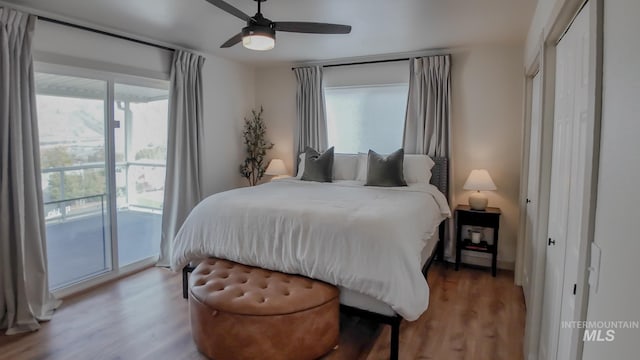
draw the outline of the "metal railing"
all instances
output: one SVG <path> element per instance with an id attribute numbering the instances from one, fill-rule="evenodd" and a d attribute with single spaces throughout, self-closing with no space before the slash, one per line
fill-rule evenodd
<path id="1" fill-rule="evenodd" d="M 104 203 L 105 194 L 92 194 L 84 196 L 71 198 L 66 198 L 66 194 L 69 190 L 65 181 L 65 174 L 72 171 L 97 170 L 101 169 L 105 170 L 106 166 L 104 162 L 97 162 L 78 165 L 74 165 L 59 167 L 52 167 L 41 170 L 43 175 L 50 174 L 58 174 L 59 180 L 57 199 L 45 202 L 45 205 L 49 205 L 72 201 L 81 200 L 101 196 Z M 130 167 L 155 167 L 166 168 L 166 164 L 162 163 L 137 161 L 131 161 L 127 162 L 120 162 L 116 163 L 116 169 L 124 169 L 125 192 L 126 204 L 153 210 L 161 210 L 161 206 L 159 207 L 142 204 L 129 204 L 129 194 L 130 190 L 129 171 Z M 65 217 L 65 212 L 62 210 L 63 218 Z M 106 189 L 106 181 L 104 185 Z"/>
<path id="2" fill-rule="evenodd" d="M 99 194 L 60 200 L 44 202 L 45 218 L 48 223 L 55 222 L 63 222 L 68 218 L 75 218 L 85 216 L 93 215 L 97 213 L 102 213 L 103 228 L 104 227 L 105 207 L 105 198 L 106 194 Z M 93 198 L 100 198 L 100 202 L 99 206 L 93 206 L 94 202 L 88 202 L 86 201 Z M 72 205 L 61 205 L 64 204 L 68 204 L 70 203 L 75 203 Z"/>
<path id="3" fill-rule="evenodd" d="M 72 171 L 81 171 L 89 169 L 105 169 L 105 163 L 86 163 L 88 164 L 66 166 L 62 167 L 54 167 L 43 169 L 41 171 L 43 175 L 46 174 L 58 173 L 60 180 L 58 187 L 59 195 L 57 201 L 62 201 L 66 200 L 65 197 L 66 188 L 65 183 L 65 173 Z"/>

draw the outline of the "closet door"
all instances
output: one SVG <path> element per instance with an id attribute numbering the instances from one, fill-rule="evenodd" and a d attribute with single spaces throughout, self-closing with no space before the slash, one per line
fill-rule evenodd
<path id="1" fill-rule="evenodd" d="M 592 136 L 594 127 L 593 117 L 589 117 L 589 90 L 591 86 L 590 71 L 590 43 L 589 13 L 590 8 L 588 3 L 575 21 L 570 30 L 573 54 L 573 88 L 574 95 L 572 105 L 572 135 L 571 150 L 572 158 L 570 172 L 569 210 L 567 220 L 567 227 L 564 266 L 564 285 L 562 289 L 562 300 L 560 322 L 578 320 L 575 308 L 576 302 L 575 290 L 577 286 L 581 243 L 586 240 L 585 225 L 588 220 L 588 215 L 585 209 L 585 202 L 588 197 L 589 189 L 587 182 L 590 177 L 591 166 L 591 157 L 588 155 L 593 153 L 593 140 Z M 569 359 L 573 335 L 576 329 L 566 328 L 561 328 L 558 339 L 558 359 Z"/>
<path id="2" fill-rule="evenodd" d="M 567 229 L 567 221 L 569 206 L 569 201 L 572 129 L 572 116 L 574 89 L 573 85 L 574 67 L 571 60 L 573 56 L 572 42 L 565 36 L 557 47 L 556 70 L 556 94 L 553 135 L 553 145 L 549 211 L 549 220 L 546 255 L 545 278 L 540 344 L 540 359 L 556 359 L 558 340 L 560 309 L 564 276 L 564 263 Z"/>
<path id="3" fill-rule="evenodd" d="M 538 257 L 540 252 L 545 250 L 544 243 L 541 243 L 541 238 L 535 235 L 535 231 L 538 221 L 538 198 L 540 174 L 541 126 L 541 74 L 537 73 L 532 80 L 531 122 L 530 127 L 528 184 L 527 193 L 524 260 L 523 275 L 523 287 L 525 298 L 525 304 L 529 307 L 531 303 L 531 287 L 532 283 L 531 279 L 532 275 L 534 258 Z"/>
<path id="4" fill-rule="evenodd" d="M 539 354 L 541 359 L 569 359 L 574 330 L 560 327 L 563 320 L 576 320 L 574 287 L 577 283 L 579 252 L 580 244 L 583 240 L 584 202 L 588 190 L 585 185 L 588 159 L 586 155 L 591 148 L 589 133 L 593 131 L 593 122 L 589 120 L 588 112 L 589 64 L 590 53 L 589 4 L 587 4 L 578 15 L 565 35 L 558 44 L 556 50 L 556 85 L 549 218 L 542 323 Z"/>

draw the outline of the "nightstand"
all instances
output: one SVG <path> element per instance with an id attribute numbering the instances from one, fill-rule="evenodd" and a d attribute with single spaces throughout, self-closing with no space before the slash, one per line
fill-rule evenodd
<path id="1" fill-rule="evenodd" d="M 456 258 L 455 271 L 459 269 L 461 258 L 461 250 L 488 253 L 492 255 L 492 275 L 496 277 L 497 267 L 498 243 L 499 224 L 501 212 L 499 208 L 488 207 L 483 211 L 472 210 L 468 205 L 458 205 L 455 210 L 456 234 Z M 470 239 L 464 239 L 462 233 L 462 227 L 466 225 L 488 228 L 493 228 L 493 241 L 491 244 L 484 240 L 477 244 L 472 243 Z"/>

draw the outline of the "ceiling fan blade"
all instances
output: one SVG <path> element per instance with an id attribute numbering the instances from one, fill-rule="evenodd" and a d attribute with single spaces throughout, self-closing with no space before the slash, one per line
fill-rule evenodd
<path id="1" fill-rule="evenodd" d="M 215 6 L 228 13 L 237 17 L 242 20 L 246 21 L 246 22 L 250 21 L 251 17 L 240 10 L 222 0 L 206 0 L 206 1 Z"/>
<path id="2" fill-rule="evenodd" d="M 326 34 L 347 34 L 351 32 L 351 26 L 347 25 L 332 24 L 326 23 L 304 22 L 274 22 L 274 26 L 276 31 L 294 32 L 303 33 Z"/>
<path id="3" fill-rule="evenodd" d="M 242 41 L 242 33 L 239 33 L 234 36 L 221 45 L 221 48 L 228 48 L 233 46 Z"/>

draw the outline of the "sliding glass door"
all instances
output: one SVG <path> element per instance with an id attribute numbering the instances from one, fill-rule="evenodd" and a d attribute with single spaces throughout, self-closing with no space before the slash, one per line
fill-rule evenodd
<path id="1" fill-rule="evenodd" d="M 115 116 L 116 121 L 115 144 L 117 204 L 118 254 L 119 264 L 123 266 L 158 254 L 160 245 L 162 208 L 163 204 L 167 138 L 167 122 L 168 90 L 120 84 L 115 84 Z"/>
<path id="2" fill-rule="evenodd" d="M 114 78 L 104 74 L 100 77 L 77 76 L 67 69 L 64 73 L 36 71 L 37 103 L 46 230 L 49 281 L 51 290 L 61 289 L 96 277 L 105 276 L 141 261 L 151 261 L 158 254 L 164 184 L 167 132 L 167 103 L 168 93 L 165 82 L 133 80 L 130 84 L 116 82 Z"/>
<path id="3" fill-rule="evenodd" d="M 51 74 L 37 73 L 36 77 L 37 91 L 37 107 L 39 126 L 44 210 L 46 225 L 50 288 L 58 288 L 107 271 L 111 269 L 111 262 L 106 162 L 106 141 L 105 137 L 107 100 L 107 81 Z"/>

